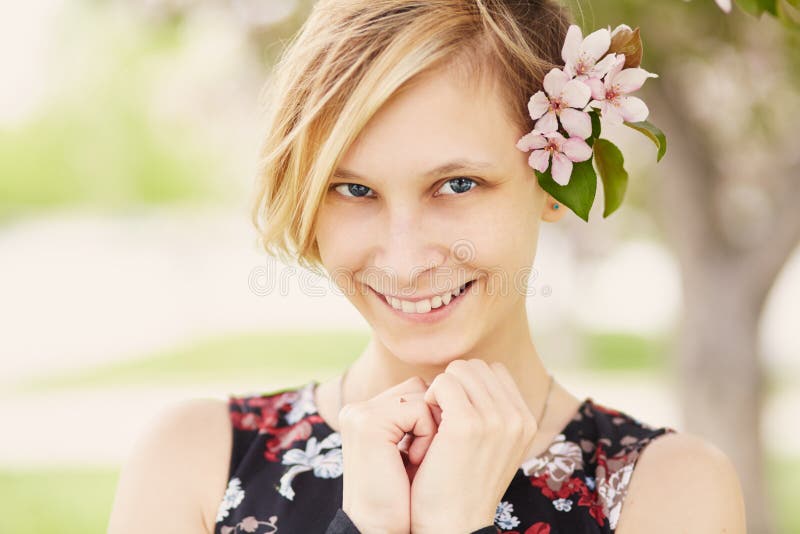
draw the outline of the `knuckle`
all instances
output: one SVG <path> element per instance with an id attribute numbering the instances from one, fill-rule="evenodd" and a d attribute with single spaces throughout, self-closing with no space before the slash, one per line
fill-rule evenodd
<path id="1" fill-rule="evenodd" d="M 515 436 L 522 436 L 526 431 L 526 426 L 522 418 L 518 417 L 511 417 L 505 424 L 501 425 L 507 428 L 508 433 Z"/>
<path id="2" fill-rule="evenodd" d="M 508 377 L 510 374 L 507 367 L 501 362 L 492 362 L 491 369 L 497 374 L 501 374 Z"/>
<path id="3" fill-rule="evenodd" d="M 369 418 L 368 410 L 364 403 L 348 403 L 342 407 L 338 415 L 341 426 L 351 428 L 357 428 L 365 425 L 366 422 Z"/>
<path id="4" fill-rule="evenodd" d="M 427 387 L 425 381 L 419 376 L 413 376 L 407 381 L 410 385 L 415 387 L 418 390 L 424 391 Z"/>
<path id="5" fill-rule="evenodd" d="M 489 365 L 485 360 L 478 358 L 473 358 L 468 361 L 472 364 L 486 369 L 490 369 Z"/>
<path id="6" fill-rule="evenodd" d="M 445 372 L 440 374 L 435 377 L 431 384 L 431 390 L 435 386 L 439 386 L 442 382 L 446 382 L 456 380 L 454 377 Z"/>
<path id="7" fill-rule="evenodd" d="M 538 426 L 537 422 L 533 416 L 528 416 L 523 419 L 523 432 L 526 437 L 531 438 L 536 434 L 538 430 Z"/>
<path id="8" fill-rule="evenodd" d="M 465 368 L 468 364 L 466 360 L 462 359 L 458 359 L 451 361 L 447 366 L 445 370 L 445 372 L 446 372 L 453 369 L 460 369 Z"/>

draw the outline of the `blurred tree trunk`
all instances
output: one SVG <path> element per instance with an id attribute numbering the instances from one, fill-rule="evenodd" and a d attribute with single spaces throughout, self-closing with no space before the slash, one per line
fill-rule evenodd
<path id="1" fill-rule="evenodd" d="M 769 522 L 774 513 L 768 509 L 763 476 L 765 455 L 760 433 L 765 381 L 757 344 L 759 320 L 770 288 L 800 238 L 800 180 L 788 169 L 771 171 L 785 182 L 774 190 L 775 206 L 759 216 L 769 220 L 769 237 L 743 249 L 731 243 L 720 229 L 723 223 L 718 216 L 721 192 L 727 182 L 712 163 L 713 152 L 705 140 L 705 131 L 686 116 L 685 96 L 667 75 L 661 77 L 658 90 L 651 91 L 653 107 L 660 110 L 659 122 L 671 135 L 672 165 L 666 168 L 653 195 L 661 225 L 682 267 L 684 311 L 678 360 L 683 417 L 688 431 L 708 438 L 731 456 L 741 478 L 747 506 L 748 532 L 756 534 L 774 532 L 774 526 Z"/>
<path id="2" fill-rule="evenodd" d="M 746 140 L 756 132 L 755 127 L 739 134 L 741 143 L 715 146 L 709 125 L 693 116 L 691 99 L 701 96 L 713 107 L 717 90 L 723 88 L 690 86 L 685 83 L 686 72 L 664 70 L 658 80 L 649 87 L 649 106 L 658 113 L 654 122 L 668 132 L 671 156 L 664 160 L 653 195 L 657 218 L 682 268 L 684 309 L 677 360 L 683 417 L 688 431 L 708 438 L 731 457 L 740 475 L 747 508 L 748 532 L 756 534 L 774 533 L 774 511 L 769 509 L 764 479 L 764 448 L 761 416 L 765 393 L 765 377 L 758 346 L 758 326 L 770 289 L 800 240 L 800 180 L 795 153 L 780 153 L 777 141 L 750 145 Z M 731 156 L 734 151 L 753 150 L 768 146 L 776 147 L 757 176 L 746 168 L 737 176 L 728 175 L 720 161 Z M 750 99 L 746 86 L 742 88 L 741 113 L 749 115 L 759 102 Z M 749 52 L 754 55 L 776 53 L 765 45 Z M 737 188 L 745 199 L 740 207 L 734 204 Z M 755 38 L 747 46 L 757 46 Z M 723 120 L 715 127 L 725 128 Z"/>
<path id="3" fill-rule="evenodd" d="M 655 168 L 648 200 L 659 227 L 681 266 L 684 307 L 675 359 L 684 429 L 709 440 L 729 455 L 737 469 L 744 493 L 749 534 L 769 534 L 776 531 L 764 480 L 765 447 L 761 433 L 766 378 L 758 343 L 760 317 L 773 284 L 800 241 L 800 161 L 796 126 L 800 121 L 800 37 L 787 31 L 769 17 L 759 20 L 737 11 L 726 17 L 713 2 L 672 3 L 643 0 L 594 0 L 588 13 L 573 1 L 568 1 L 586 33 L 622 23 L 641 28 L 645 49 L 643 67 L 661 77 L 647 81 L 640 94 L 651 110 L 650 120 L 668 135 L 668 154 Z"/>

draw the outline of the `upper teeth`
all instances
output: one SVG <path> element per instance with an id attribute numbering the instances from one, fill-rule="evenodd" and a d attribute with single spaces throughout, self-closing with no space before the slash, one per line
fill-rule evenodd
<path id="1" fill-rule="evenodd" d="M 460 296 L 469 282 L 453 291 L 440 295 L 436 295 L 430 299 L 425 299 L 414 302 L 406 301 L 389 296 L 385 296 L 388 303 L 394 308 L 402 311 L 406 313 L 426 313 L 433 309 L 439 308 L 440 306 L 449 304 L 454 297 Z"/>

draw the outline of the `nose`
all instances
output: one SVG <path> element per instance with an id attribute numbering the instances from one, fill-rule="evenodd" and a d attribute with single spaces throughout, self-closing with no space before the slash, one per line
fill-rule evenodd
<path id="1" fill-rule="evenodd" d="M 436 282 L 433 275 L 437 266 L 444 264 L 447 258 L 447 246 L 436 240 L 441 232 L 432 226 L 422 213 L 417 211 L 408 210 L 403 213 L 392 216 L 385 232 L 377 232 L 383 238 L 377 245 L 373 262 L 380 280 L 375 286 L 387 293 L 410 295 L 429 292 Z"/>

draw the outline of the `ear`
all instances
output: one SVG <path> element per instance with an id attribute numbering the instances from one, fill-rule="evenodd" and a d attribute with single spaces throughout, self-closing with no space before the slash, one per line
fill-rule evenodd
<path id="1" fill-rule="evenodd" d="M 561 203 L 548 194 L 545 197 L 545 203 L 542 210 L 542 220 L 553 223 L 558 222 L 563 217 L 567 210 L 567 208 Z"/>

